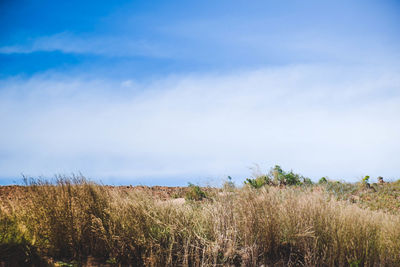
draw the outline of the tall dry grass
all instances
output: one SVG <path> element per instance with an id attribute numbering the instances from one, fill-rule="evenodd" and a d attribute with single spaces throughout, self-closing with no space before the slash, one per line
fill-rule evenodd
<path id="1" fill-rule="evenodd" d="M 80 177 L 59 178 L 55 184 L 37 180 L 29 185 L 28 201 L 16 203 L 2 213 L 14 220 L 14 224 L 25 241 L 41 256 L 58 260 L 84 262 L 90 256 L 111 264 L 127 266 L 257 266 L 264 265 L 299 266 L 400 266 L 400 216 L 363 209 L 355 205 L 333 199 L 319 187 L 309 188 L 296 187 L 283 189 L 268 186 L 257 190 L 246 187 L 217 193 L 200 202 L 191 201 L 181 204 L 171 201 L 159 201 L 142 192 L 134 191 L 128 192 L 91 183 Z"/>

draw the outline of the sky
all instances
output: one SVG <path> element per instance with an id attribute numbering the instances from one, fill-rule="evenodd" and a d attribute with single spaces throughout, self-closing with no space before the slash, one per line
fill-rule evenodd
<path id="1" fill-rule="evenodd" d="M 0 1 L 0 167 L 0 185 L 22 182 L 22 175 L 33 177 L 49 177 L 81 173 L 90 179 L 107 184 L 185 185 L 189 182 L 200 184 L 216 184 L 230 176 L 239 184 L 255 172 L 266 172 L 276 164 L 317 181 L 322 176 L 352 182 L 360 180 L 363 175 L 394 180 L 400 177 L 400 1 L 388 0 L 315 1 L 311 0 L 227 1 L 87 1 L 6 1 Z"/>

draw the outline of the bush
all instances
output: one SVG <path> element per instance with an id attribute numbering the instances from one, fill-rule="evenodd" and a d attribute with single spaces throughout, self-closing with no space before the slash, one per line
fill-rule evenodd
<path id="1" fill-rule="evenodd" d="M 246 179 L 245 184 L 248 185 L 253 188 L 257 189 L 262 187 L 266 185 L 268 185 L 272 183 L 271 179 L 268 176 L 264 175 L 262 176 L 260 176 L 253 179 L 249 178 Z"/>
<path id="2" fill-rule="evenodd" d="M 204 200 L 202 199 L 206 198 L 206 193 L 198 186 L 191 183 L 188 184 L 189 188 L 189 189 L 185 196 L 186 201 L 187 200 L 196 201 Z"/>
<path id="3" fill-rule="evenodd" d="M 294 173 L 293 171 L 285 172 L 279 165 L 275 165 L 270 171 L 268 175 L 259 174 L 254 179 L 247 178 L 244 183 L 254 188 L 260 188 L 266 185 L 291 185 L 289 186 L 298 185 L 312 185 L 313 183 L 310 178 L 305 177 L 299 174 Z"/>
<path id="4" fill-rule="evenodd" d="M 326 177 L 324 177 L 320 178 L 320 180 L 318 182 L 318 184 L 322 185 L 320 184 L 326 184 L 328 181 Z"/>
<path id="5" fill-rule="evenodd" d="M 313 185 L 313 183 L 311 179 L 306 177 L 301 178 L 303 179 L 303 184 L 308 186 Z"/>
<path id="6" fill-rule="evenodd" d="M 303 177 L 298 174 L 296 174 L 291 171 L 288 173 L 284 173 L 282 177 L 284 178 L 284 183 L 288 185 L 300 185 L 302 184 L 301 180 L 303 180 Z"/>
<path id="7" fill-rule="evenodd" d="M 368 176 L 366 176 L 362 179 L 362 183 L 364 184 L 368 184 L 369 182 L 370 176 L 366 175 Z"/>
<path id="8" fill-rule="evenodd" d="M 310 178 L 305 177 L 299 174 L 294 173 L 292 170 L 289 172 L 285 172 L 279 165 L 275 165 L 275 167 L 270 170 L 269 176 L 274 178 L 275 183 L 282 185 L 311 185 L 313 184 Z"/>

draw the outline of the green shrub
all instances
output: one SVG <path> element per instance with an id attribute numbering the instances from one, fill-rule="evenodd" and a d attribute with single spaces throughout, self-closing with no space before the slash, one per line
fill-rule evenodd
<path id="1" fill-rule="evenodd" d="M 256 189 L 260 188 L 266 185 L 268 185 L 272 183 L 271 179 L 267 176 L 265 175 L 263 175 L 252 179 L 248 177 L 244 183 L 249 186 Z"/>
<path id="2" fill-rule="evenodd" d="M 328 181 L 326 177 L 324 177 L 320 178 L 320 180 L 318 182 L 318 184 L 322 185 L 320 184 L 326 184 Z"/>
<path id="3" fill-rule="evenodd" d="M 308 186 L 313 185 L 313 183 L 311 179 L 306 177 L 302 177 L 303 181 L 303 184 Z"/>
<path id="4" fill-rule="evenodd" d="M 283 173 L 282 178 L 283 176 L 284 182 L 285 184 L 290 185 L 300 185 L 302 184 L 301 180 L 303 180 L 303 177 L 298 174 L 296 174 L 291 171 L 288 173 Z"/>
<path id="5" fill-rule="evenodd" d="M 312 185 L 313 183 L 310 178 L 305 177 L 299 174 L 294 173 L 293 171 L 285 172 L 279 165 L 275 165 L 270 171 L 267 175 L 262 174 L 258 174 L 255 179 L 247 178 L 244 183 L 254 188 L 260 188 L 266 185 L 287 185 L 292 186 L 297 185 Z"/>
<path id="6" fill-rule="evenodd" d="M 279 165 L 275 165 L 270 171 L 269 176 L 273 177 L 274 181 L 276 184 L 285 185 L 303 185 L 303 184 L 307 185 L 311 185 L 312 183 L 311 179 L 310 179 L 299 174 L 294 173 L 292 170 L 289 172 L 285 172 Z"/>
<path id="7" fill-rule="evenodd" d="M 188 191 L 185 196 L 186 201 L 187 200 L 196 201 L 204 200 L 202 199 L 206 198 L 206 193 L 198 186 L 191 183 L 189 183 L 188 186 L 189 187 Z"/>

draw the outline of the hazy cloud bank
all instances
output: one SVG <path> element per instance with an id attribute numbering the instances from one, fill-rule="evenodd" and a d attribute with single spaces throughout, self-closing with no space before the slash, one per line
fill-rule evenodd
<path id="1" fill-rule="evenodd" d="M 248 167 L 255 163 L 268 167 L 276 163 L 295 170 L 316 179 L 323 175 L 351 180 L 365 174 L 394 177 L 398 174 L 400 141 L 400 76 L 396 68 L 350 66 L 343 68 L 321 65 L 295 65 L 289 66 L 223 73 L 171 76 L 145 83 L 132 80 L 90 79 L 62 76 L 55 74 L 37 75 L 29 79 L 9 78 L 0 82 L 0 167 L 3 176 L 16 177 L 22 172 L 31 175 L 49 175 L 81 171 L 88 176 L 105 179 L 113 177 L 119 182 L 142 181 L 153 178 L 172 177 L 186 181 L 188 177 L 220 177 L 232 175 L 241 179 L 250 174 Z"/>

